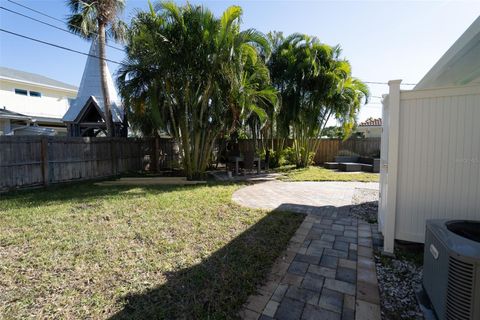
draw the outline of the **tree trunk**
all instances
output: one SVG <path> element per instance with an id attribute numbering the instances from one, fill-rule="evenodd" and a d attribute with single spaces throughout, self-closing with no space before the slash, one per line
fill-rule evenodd
<path id="1" fill-rule="evenodd" d="M 115 135 L 113 125 L 111 110 L 110 98 L 108 90 L 107 79 L 108 79 L 107 70 L 107 66 L 105 49 L 106 41 L 105 29 L 105 25 L 102 21 L 98 21 L 98 36 L 99 56 L 100 70 L 101 80 L 101 84 L 103 96 L 104 109 L 104 113 L 108 137 L 112 137 Z"/>

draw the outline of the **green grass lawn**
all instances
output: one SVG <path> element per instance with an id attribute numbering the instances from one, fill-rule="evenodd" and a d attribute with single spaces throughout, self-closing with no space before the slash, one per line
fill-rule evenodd
<path id="1" fill-rule="evenodd" d="M 303 215 L 247 209 L 231 203 L 231 196 L 239 185 L 210 185 L 177 187 L 146 187 L 94 186 L 91 182 L 0 196 L 0 319 L 36 318 L 77 319 L 144 319 L 163 318 L 206 319 L 234 318 L 247 298 L 264 279 L 274 261 L 286 247 L 288 241 L 303 219 Z"/>
<path id="2" fill-rule="evenodd" d="M 310 166 L 309 168 L 301 169 L 296 169 L 289 167 L 285 169 L 281 169 L 277 172 L 283 172 L 285 176 L 280 179 L 292 181 L 348 181 L 371 182 L 379 182 L 379 173 L 373 173 L 361 172 L 357 173 L 343 172 L 339 172 L 334 170 L 326 169 L 322 167 L 314 166 Z"/>

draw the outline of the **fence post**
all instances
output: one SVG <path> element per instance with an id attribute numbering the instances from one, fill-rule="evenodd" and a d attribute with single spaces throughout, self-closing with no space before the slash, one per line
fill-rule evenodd
<path id="1" fill-rule="evenodd" d="M 159 159 L 160 141 L 159 137 L 157 134 L 154 139 L 153 158 L 153 171 L 155 172 L 159 172 L 160 170 Z"/>
<path id="2" fill-rule="evenodd" d="M 49 169 L 48 148 L 48 138 L 46 137 L 42 137 L 40 142 L 41 150 L 41 161 L 42 171 L 43 185 L 48 187 L 49 183 Z"/>
<path id="3" fill-rule="evenodd" d="M 385 167 L 387 174 L 387 182 L 388 190 L 386 206 L 386 212 L 384 218 L 384 252 L 394 254 L 394 244 L 396 228 L 396 211 L 397 189 L 397 175 L 398 151 L 400 116 L 400 86 L 401 80 L 392 80 L 388 82 L 389 86 L 388 109 L 388 118 L 383 120 L 385 126 L 388 126 L 388 162 Z M 382 198 L 383 196 L 384 190 L 382 190 Z"/>
<path id="4" fill-rule="evenodd" d="M 116 142 L 114 138 L 110 138 L 111 156 L 111 161 L 112 175 L 117 175 L 117 166 L 116 147 Z"/>

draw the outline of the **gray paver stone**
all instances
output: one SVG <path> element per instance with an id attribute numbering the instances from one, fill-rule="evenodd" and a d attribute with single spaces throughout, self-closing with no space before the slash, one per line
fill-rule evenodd
<path id="1" fill-rule="evenodd" d="M 320 248 L 309 246 L 305 254 L 308 255 L 322 257 L 324 248 Z"/>
<path id="2" fill-rule="evenodd" d="M 355 311 L 352 309 L 347 308 L 343 308 L 342 315 L 342 316 L 341 320 L 355 320 Z"/>
<path id="3" fill-rule="evenodd" d="M 318 304 L 319 297 L 319 293 L 315 292 L 295 286 L 290 286 L 286 294 L 286 297 L 288 297 L 292 299 L 299 300 L 308 304 L 314 304 L 314 305 Z"/>
<path id="4" fill-rule="evenodd" d="M 348 260 L 356 261 L 357 259 L 357 251 L 355 250 L 349 250 L 348 255 Z"/>
<path id="5" fill-rule="evenodd" d="M 338 258 L 333 256 L 323 255 L 320 262 L 320 265 L 326 267 L 336 269 L 336 268 L 338 264 Z"/>
<path id="6" fill-rule="evenodd" d="M 333 256 L 341 258 L 346 258 L 348 257 L 348 253 L 343 251 L 332 249 L 325 249 L 324 252 L 325 255 Z"/>
<path id="7" fill-rule="evenodd" d="M 343 232 L 343 236 L 347 237 L 356 238 L 357 236 L 357 232 L 355 231 L 347 230 Z"/>
<path id="8" fill-rule="evenodd" d="M 339 280 L 354 284 L 356 283 L 357 279 L 357 275 L 355 270 L 353 269 L 341 267 L 339 266 L 337 269 L 336 275 L 336 279 Z"/>
<path id="9" fill-rule="evenodd" d="M 379 295 L 378 286 L 373 284 L 362 282 L 357 282 L 357 300 L 361 300 L 375 304 L 380 304 L 380 300 Z"/>
<path id="10" fill-rule="evenodd" d="M 312 240 L 310 247 L 319 248 L 330 248 L 330 250 L 333 246 L 333 241 L 316 240 Z"/>
<path id="11" fill-rule="evenodd" d="M 275 291 L 271 299 L 271 300 L 279 302 L 281 301 L 285 294 L 288 289 L 288 285 L 286 284 L 280 284 Z"/>
<path id="12" fill-rule="evenodd" d="M 343 259 L 339 259 L 339 264 L 338 262 L 339 267 L 342 267 L 351 269 L 356 270 L 357 266 L 356 262 L 351 260 Z"/>
<path id="13" fill-rule="evenodd" d="M 312 256 L 303 254 L 297 254 L 294 260 L 296 261 L 303 262 L 316 265 L 320 262 L 320 257 L 316 256 Z"/>
<path id="14" fill-rule="evenodd" d="M 305 289 L 320 293 L 322 290 L 325 277 L 314 273 L 307 273 L 304 278 L 301 287 Z"/>
<path id="15" fill-rule="evenodd" d="M 337 240 L 337 241 L 334 242 L 333 249 L 342 251 L 347 252 L 348 252 L 349 248 L 349 243 L 347 242 Z"/>
<path id="16" fill-rule="evenodd" d="M 373 244 L 372 240 L 369 238 L 358 238 L 358 244 L 363 246 L 371 248 Z"/>
<path id="17" fill-rule="evenodd" d="M 306 273 L 309 264 L 304 262 L 294 261 L 290 264 L 290 266 L 287 272 L 289 273 L 296 274 L 302 276 Z"/>
<path id="18" fill-rule="evenodd" d="M 376 273 L 374 270 L 367 269 L 363 269 L 363 267 L 358 274 L 358 276 L 357 281 L 362 282 L 364 282 L 372 284 L 376 286 L 378 283 Z"/>
<path id="19" fill-rule="evenodd" d="M 344 229 L 345 229 L 343 225 L 337 224 L 332 224 L 331 227 L 332 230 L 339 231 L 344 231 Z"/>
<path id="20" fill-rule="evenodd" d="M 268 302 L 265 308 L 262 313 L 264 315 L 266 315 L 270 317 L 274 317 L 275 314 L 278 308 L 279 304 L 278 302 L 272 300 Z"/>
<path id="21" fill-rule="evenodd" d="M 325 280 L 324 287 L 346 294 L 353 295 L 355 295 L 356 287 L 355 285 L 350 283 L 334 279 L 332 279 L 326 278 Z"/>
<path id="22" fill-rule="evenodd" d="M 339 313 L 336 313 L 322 308 L 317 306 L 307 305 L 305 308 L 304 313 L 303 311 L 302 319 L 309 320 L 340 320 L 341 318 Z"/>
<path id="23" fill-rule="evenodd" d="M 287 273 L 283 278 L 281 282 L 282 284 L 295 285 L 299 286 L 301 283 L 303 279 L 303 276 L 298 275 L 289 273 Z"/>
<path id="24" fill-rule="evenodd" d="M 371 232 L 369 231 L 359 230 L 358 233 L 358 237 L 368 238 L 371 237 Z"/>
<path id="25" fill-rule="evenodd" d="M 379 305 L 359 300 L 357 300 L 356 305 L 355 320 L 380 320 L 380 307 Z"/>
<path id="26" fill-rule="evenodd" d="M 319 306 L 322 308 L 339 313 L 341 313 L 343 304 L 344 296 L 342 293 L 325 288 L 324 288 L 321 294 L 319 302 Z"/>
<path id="27" fill-rule="evenodd" d="M 332 268 L 325 267 L 321 266 L 314 265 L 310 265 L 308 269 L 308 272 L 323 276 L 323 277 L 328 278 L 335 278 L 336 274 L 336 269 Z"/>
<path id="28" fill-rule="evenodd" d="M 358 244 L 357 252 L 359 256 L 361 256 L 369 258 L 373 258 L 372 248 L 371 250 L 371 248 L 359 245 Z"/>
<path id="29" fill-rule="evenodd" d="M 344 308 L 346 308 L 354 310 L 355 308 L 355 296 L 351 295 L 344 294 L 344 305 L 343 303 Z"/>
<path id="30" fill-rule="evenodd" d="M 331 242 L 335 241 L 335 236 L 330 234 L 322 234 L 321 238 L 320 239 L 324 241 L 328 241 Z"/>
<path id="31" fill-rule="evenodd" d="M 369 258 L 361 256 L 359 256 L 358 259 L 358 269 L 372 270 L 373 272 L 375 269 L 375 264 L 373 260 Z"/>
<path id="32" fill-rule="evenodd" d="M 300 319 L 304 307 L 304 303 L 300 301 L 288 298 L 284 298 L 280 304 L 275 315 L 275 319 L 282 320 L 296 320 Z"/>
<path id="33" fill-rule="evenodd" d="M 339 241 L 348 242 L 349 244 L 352 243 L 356 244 L 357 242 L 357 238 L 341 236 L 336 236 L 336 240 Z"/>

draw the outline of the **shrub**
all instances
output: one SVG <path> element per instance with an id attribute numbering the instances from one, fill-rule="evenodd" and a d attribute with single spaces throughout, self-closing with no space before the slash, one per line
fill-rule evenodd
<path id="1" fill-rule="evenodd" d="M 286 147 L 282 152 L 286 163 L 284 164 L 289 165 L 296 164 L 296 155 L 295 150 L 291 147 Z"/>

